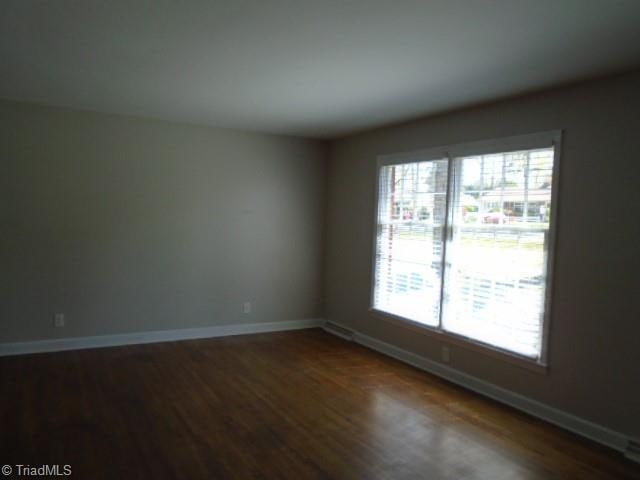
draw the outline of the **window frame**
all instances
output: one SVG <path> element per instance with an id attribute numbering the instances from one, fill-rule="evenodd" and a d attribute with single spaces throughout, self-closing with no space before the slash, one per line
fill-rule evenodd
<path id="1" fill-rule="evenodd" d="M 542 132 L 455 144 L 399 153 L 379 155 L 377 159 L 375 181 L 371 268 L 370 302 L 369 311 L 377 317 L 403 327 L 435 337 L 444 343 L 454 344 L 475 351 L 489 355 L 536 372 L 547 373 L 549 366 L 549 344 L 553 290 L 553 281 L 555 274 L 555 254 L 557 231 L 560 162 L 562 143 L 562 130 L 551 130 Z M 445 330 L 442 326 L 442 315 L 438 326 L 431 326 L 375 308 L 376 260 L 380 185 L 382 168 L 394 165 L 446 159 L 448 161 L 446 207 L 443 244 L 443 267 L 446 260 L 446 249 L 452 235 L 452 210 L 450 206 L 454 177 L 453 165 L 456 158 L 543 148 L 554 147 L 551 192 L 550 219 L 546 247 L 546 271 L 543 322 L 540 357 L 536 358 L 529 357 L 468 337 Z M 440 305 L 446 288 L 445 281 L 445 270 L 442 271 Z"/>

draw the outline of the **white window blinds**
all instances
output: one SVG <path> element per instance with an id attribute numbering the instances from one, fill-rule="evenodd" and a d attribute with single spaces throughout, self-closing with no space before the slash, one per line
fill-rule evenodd
<path id="1" fill-rule="evenodd" d="M 382 167 L 380 174 L 377 230 L 376 234 L 374 308 L 432 326 L 439 325 L 442 269 L 443 231 L 446 212 L 447 160 L 410 163 Z"/>
<path id="2" fill-rule="evenodd" d="M 536 357 L 540 354 L 543 326 L 546 274 L 546 258 L 553 159 L 553 148 L 460 158 L 454 160 L 455 183 L 451 204 L 452 235 L 447 248 L 447 279 L 443 320 L 443 329 L 498 347 L 530 357 Z"/>
<path id="3" fill-rule="evenodd" d="M 529 358 L 540 359 L 543 343 L 554 164 L 554 150 L 552 146 L 478 155 L 457 155 L 450 153 L 432 161 L 403 161 L 381 166 L 379 172 L 373 291 L 373 308 L 378 310 Z"/>

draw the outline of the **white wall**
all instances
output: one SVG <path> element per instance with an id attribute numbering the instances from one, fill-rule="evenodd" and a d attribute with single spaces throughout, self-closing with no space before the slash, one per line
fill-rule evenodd
<path id="1" fill-rule="evenodd" d="M 249 322 L 277 321 L 319 317 L 322 313 L 322 254 L 325 146 L 319 142 L 182 125 L 122 116 L 76 112 L 0 101 L 0 193 L 0 342 L 133 332 Z M 52 329 L 53 312 L 65 312 L 67 327 Z M 241 315 L 240 304 L 250 299 L 255 311 L 250 315 Z"/>
<path id="2" fill-rule="evenodd" d="M 376 155 L 563 128 L 556 257 L 549 351 L 550 374 L 539 374 L 472 350 L 451 346 L 451 366 L 457 369 L 626 434 L 640 437 L 640 248 L 640 73 L 634 73 L 362 133 L 332 143 L 328 172 L 326 270 L 326 318 L 415 353 L 438 361 L 440 350 L 439 340 L 369 314 Z"/>

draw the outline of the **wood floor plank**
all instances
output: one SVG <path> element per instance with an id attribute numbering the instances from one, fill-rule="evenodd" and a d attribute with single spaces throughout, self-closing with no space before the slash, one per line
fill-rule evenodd
<path id="1" fill-rule="evenodd" d="M 0 358 L 0 383 L 2 387 L 0 452 L 2 464 L 39 466 L 45 464 L 72 465 L 72 478 L 183 479 L 495 479 L 640 479 L 640 467 L 608 449 L 365 348 L 336 338 L 318 329 L 244 336 Z"/>

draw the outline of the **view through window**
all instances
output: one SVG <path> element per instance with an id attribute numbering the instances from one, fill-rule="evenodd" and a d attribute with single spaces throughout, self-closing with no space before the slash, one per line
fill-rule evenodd
<path id="1" fill-rule="evenodd" d="M 478 155 L 445 155 L 441 158 L 396 163 L 380 166 L 373 297 L 373 308 L 400 317 L 531 358 L 539 359 L 543 348 L 550 221 L 551 213 L 554 149 L 552 145 L 539 148 Z"/>

